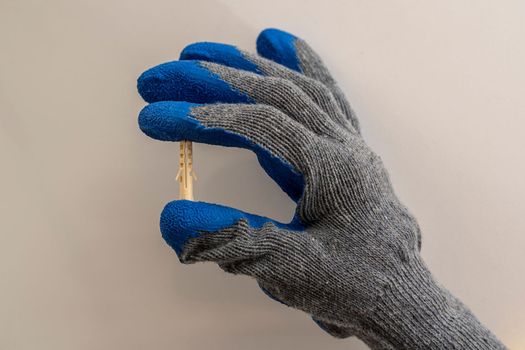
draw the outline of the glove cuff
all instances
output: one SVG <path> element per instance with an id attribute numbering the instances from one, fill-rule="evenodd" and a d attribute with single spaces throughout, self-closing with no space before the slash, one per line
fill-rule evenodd
<path id="1" fill-rule="evenodd" d="M 505 349 L 504 345 L 486 328 L 473 315 L 470 310 L 449 292 L 438 284 L 434 279 L 418 253 L 414 253 L 405 264 L 398 266 L 390 281 L 386 286 L 376 305 L 359 327 L 361 331 L 356 335 L 371 347 L 375 349 L 450 349 L 454 348 L 467 349 Z"/>

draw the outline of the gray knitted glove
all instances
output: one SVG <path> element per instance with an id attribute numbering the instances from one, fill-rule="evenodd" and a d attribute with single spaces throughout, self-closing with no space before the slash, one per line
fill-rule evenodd
<path id="1" fill-rule="evenodd" d="M 139 117 L 140 128 L 148 135 L 159 140 L 176 141 L 185 139 L 210 144 L 247 148 L 255 152 L 263 168 L 297 204 L 296 214 L 291 223 L 285 224 L 230 208 L 201 202 L 173 201 L 166 206 L 161 217 L 161 230 L 164 238 L 176 251 L 182 263 L 212 261 L 228 272 L 252 276 L 271 297 L 311 315 L 324 330 L 337 337 L 357 336 L 374 349 L 504 349 L 503 345 L 474 317 L 467 307 L 436 283 L 419 255 L 420 233 L 416 220 L 400 202 L 393 191 L 388 175 L 379 157 L 371 151 L 360 135 L 358 122 L 345 99 L 319 58 L 302 40 L 278 30 L 265 30 L 258 38 L 258 55 L 242 52 L 229 45 L 206 43 L 192 44 L 184 50 L 179 61 L 162 64 L 147 71 L 139 78 L 139 92 L 150 105 L 144 108 Z"/>

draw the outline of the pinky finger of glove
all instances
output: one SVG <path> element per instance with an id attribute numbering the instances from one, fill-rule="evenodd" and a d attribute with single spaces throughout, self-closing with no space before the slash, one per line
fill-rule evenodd
<path id="1" fill-rule="evenodd" d="M 357 132 L 360 130 L 359 122 L 351 107 L 343 93 L 316 52 L 303 40 L 291 34 L 281 30 L 271 28 L 262 31 L 257 38 L 257 50 L 260 55 L 317 80 L 324 84 L 331 90 L 341 109 Z"/>

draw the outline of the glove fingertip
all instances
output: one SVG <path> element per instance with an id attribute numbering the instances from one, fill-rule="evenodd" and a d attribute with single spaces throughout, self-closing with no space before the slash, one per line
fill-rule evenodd
<path id="1" fill-rule="evenodd" d="M 297 37 L 287 32 L 274 28 L 270 28 L 262 31 L 259 35 L 256 42 L 257 52 L 262 56 L 296 71 L 301 72 L 300 64 L 295 44 L 298 39 Z"/>
<path id="2" fill-rule="evenodd" d="M 265 223 L 271 222 L 282 227 L 286 226 L 268 218 L 251 214 L 232 208 L 216 204 L 202 202 L 183 200 L 177 200 L 168 203 L 162 211 L 160 221 L 160 228 L 162 235 L 165 240 L 176 252 L 180 258 L 185 245 L 189 239 L 198 237 L 204 233 L 213 233 L 232 226 L 244 218 L 252 228 L 261 228 Z"/>
<path id="3" fill-rule="evenodd" d="M 251 99 L 244 94 L 239 92 L 218 76 L 204 67 L 197 61 L 184 60 L 164 63 L 149 69 L 140 75 L 137 82 L 137 86 L 139 93 L 145 101 L 150 103 L 161 101 L 183 101 L 199 103 L 231 102 L 250 103 Z"/>
<path id="4" fill-rule="evenodd" d="M 213 55 L 218 49 L 218 45 L 222 45 L 226 46 L 227 45 L 211 42 L 197 42 L 188 45 L 181 51 L 179 59 L 182 60 L 202 60 L 209 61 Z"/>
<path id="5" fill-rule="evenodd" d="M 239 219 L 238 215 L 233 214 L 234 209 L 201 202 L 196 202 L 185 200 L 178 200 L 170 202 L 166 205 L 161 214 L 160 223 L 160 228 L 162 235 L 165 240 L 176 252 L 180 256 L 182 253 L 185 243 L 191 238 L 198 237 L 203 231 L 214 232 L 232 225 Z"/>
<path id="6" fill-rule="evenodd" d="M 192 109 L 198 106 L 202 106 L 201 104 L 197 104 L 186 102 L 161 101 L 150 104 L 144 107 L 139 114 L 138 121 L 140 129 L 148 136 L 155 139 L 165 141 L 178 141 L 184 139 L 190 139 L 194 133 L 194 130 L 198 125 L 197 121 L 189 117 Z"/>

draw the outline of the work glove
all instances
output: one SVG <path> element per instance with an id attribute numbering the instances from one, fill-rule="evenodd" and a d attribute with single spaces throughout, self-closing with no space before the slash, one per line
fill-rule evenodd
<path id="1" fill-rule="evenodd" d="M 297 204 L 294 218 L 287 224 L 220 205 L 182 200 L 168 202 L 161 215 L 160 226 L 163 237 L 176 252 L 182 263 L 215 262 L 226 272 L 251 276 L 269 296 L 289 306 L 306 312 L 328 333 L 341 338 L 356 335 L 374 349 L 500 349 L 504 347 L 472 314 L 461 302 L 436 283 L 420 256 L 420 230 L 415 219 L 397 197 L 381 160 L 367 145 L 361 135 L 358 121 L 343 94 L 317 55 L 303 40 L 279 30 L 267 29 L 257 39 L 258 55 L 241 51 L 233 46 L 214 43 L 197 43 L 184 48 L 178 61 L 161 64 L 144 72 L 138 80 L 139 93 L 149 104 L 140 112 L 139 123 L 141 130 L 150 137 L 165 141 L 187 140 L 201 143 L 249 149 L 255 153 L 263 169 Z"/>

